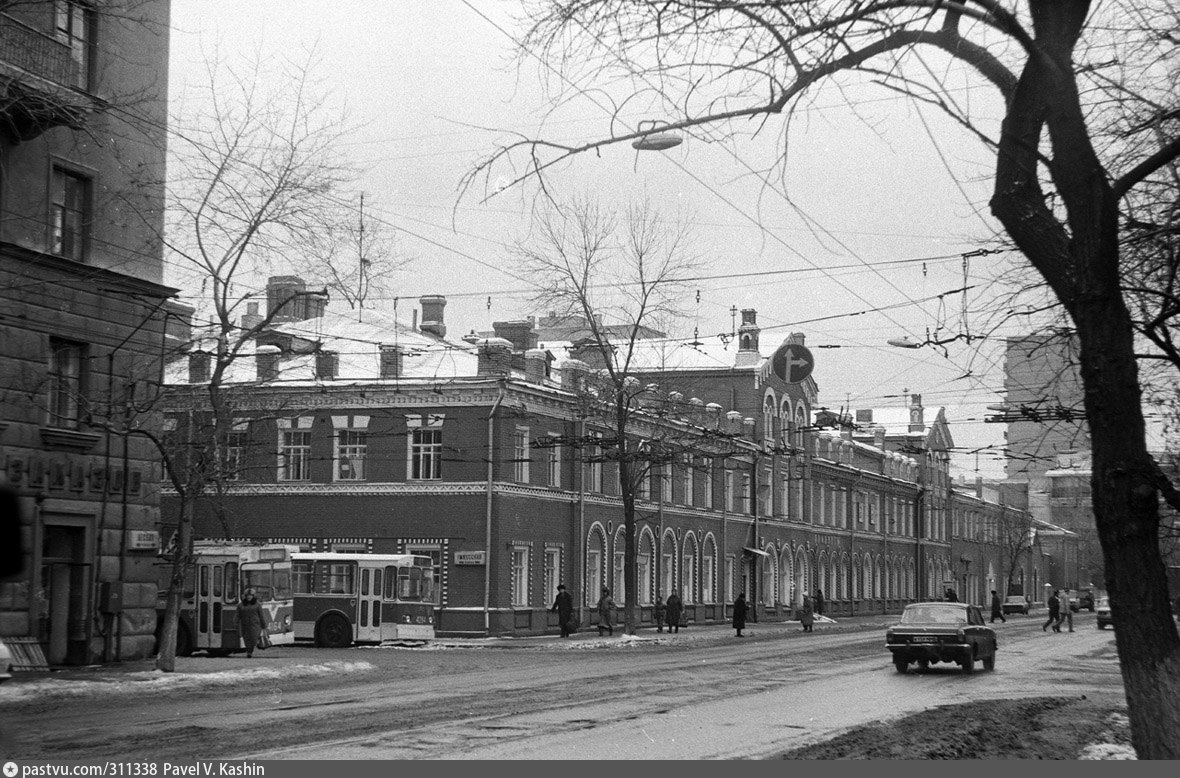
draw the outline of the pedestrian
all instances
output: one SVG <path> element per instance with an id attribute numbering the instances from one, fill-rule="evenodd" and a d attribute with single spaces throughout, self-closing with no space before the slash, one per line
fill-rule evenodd
<path id="1" fill-rule="evenodd" d="M 255 648 L 259 646 L 262 633 L 268 629 L 268 622 L 266 612 L 257 600 L 253 589 L 246 589 L 241 598 L 236 615 L 237 626 L 247 658 L 252 658 Z"/>
<path id="2" fill-rule="evenodd" d="M 824 611 L 825 602 L 822 590 L 818 588 L 814 600 L 814 611 L 817 616 L 822 616 Z"/>
<path id="3" fill-rule="evenodd" d="M 957 595 L 954 590 L 948 587 L 945 592 L 945 598 L 947 602 L 958 602 Z"/>
<path id="4" fill-rule="evenodd" d="M 1059 621 L 1060 614 L 1059 610 L 1060 606 L 1060 601 L 1058 595 L 1058 590 L 1055 589 L 1047 601 L 1048 609 L 1048 619 L 1042 627 L 1043 632 L 1051 625 L 1055 632 L 1060 632 Z"/>
<path id="5" fill-rule="evenodd" d="M 601 596 L 597 604 L 597 608 L 599 616 L 599 622 L 598 627 L 599 635 L 602 636 L 604 629 L 613 637 L 613 612 L 615 605 L 608 588 L 603 587 Z"/>
<path id="6" fill-rule="evenodd" d="M 991 602 L 990 606 L 991 610 L 991 623 L 994 623 L 998 617 L 1002 621 L 1000 622 L 1006 623 L 1006 619 L 1003 614 L 1002 605 L 1001 601 L 996 590 L 991 590 Z"/>
<path id="7" fill-rule="evenodd" d="M 557 593 L 553 604 L 550 610 L 557 612 L 561 629 L 561 638 L 569 637 L 572 631 L 573 623 L 572 624 L 573 602 L 572 597 L 568 592 L 564 584 L 559 584 L 557 588 Z"/>
<path id="8" fill-rule="evenodd" d="M 669 628 L 669 632 L 673 632 L 678 633 L 679 628 L 683 614 L 683 605 L 681 597 L 677 593 L 673 592 L 667 597 L 666 608 L 666 614 Z"/>
<path id="9" fill-rule="evenodd" d="M 803 601 L 800 619 L 802 627 L 804 632 L 813 632 L 812 626 L 814 622 L 814 604 L 812 598 L 805 592 L 803 596 Z"/>
<path id="10" fill-rule="evenodd" d="M 1063 623 L 1068 622 L 1068 631 L 1073 632 L 1072 608 L 1070 602 L 1069 590 L 1064 590 L 1059 599 L 1059 614 L 1056 627 L 1056 631 L 1060 632 L 1060 628 Z"/>
<path id="11" fill-rule="evenodd" d="M 657 631 L 662 634 L 666 618 L 666 607 L 662 599 L 657 595 L 653 609 L 653 614 L 657 627 Z"/>
<path id="12" fill-rule="evenodd" d="M 733 604 L 733 626 L 736 631 L 736 637 L 743 637 L 742 632 L 745 627 L 746 617 L 748 608 L 744 592 L 740 592 Z"/>

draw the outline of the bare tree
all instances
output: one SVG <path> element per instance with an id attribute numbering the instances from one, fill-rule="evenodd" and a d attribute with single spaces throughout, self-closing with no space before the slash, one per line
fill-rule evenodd
<path id="1" fill-rule="evenodd" d="M 1093 441 L 1093 508 L 1106 562 L 1106 585 L 1121 626 L 1116 635 L 1137 754 L 1143 758 L 1180 759 L 1180 636 L 1170 614 L 1166 576 L 1159 545 L 1159 495 L 1180 506 L 1180 496 L 1147 452 L 1134 323 L 1122 289 L 1120 204 L 1149 184 L 1180 154 L 1175 81 L 1167 76 L 1176 60 L 1174 8 L 1165 2 L 1115 2 L 1094 9 L 1087 0 L 840 0 L 785 0 L 773 3 L 736 0 L 551 0 L 530 6 L 525 52 L 544 61 L 562 80 L 561 98 L 623 80 L 631 94 L 655 95 L 672 119 L 655 129 L 694 132 L 712 139 L 753 126 L 756 132 L 780 114 L 788 117 L 803 97 L 840 74 L 859 74 L 947 113 L 995 153 L 991 211 L 1070 316 L 1080 344 L 1086 415 Z M 505 164 L 511 164 L 513 182 L 538 178 L 559 161 L 604 146 L 649 136 L 653 129 L 615 134 L 578 145 L 528 137 L 500 148 L 467 177 L 463 186 L 487 185 Z M 925 57 L 927 52 L 965 63 L 1002 97 L 1002 123 L 995 137 L 950 92 Z M 1114 77 L 1118 90 L 1102 88 L 1111 52 L 1129 56 Z M 1124 142 L 1112 149 L 1095 141 L 1120 123 Z"/>
<path id="2" fill-rule="evenodd" d="M 317 247 L 311 237 L 341 231 L 340 190 L 354 179 L 334 152 L 345 129 L 312 88 L 309 66 L 291 66 L 264 88 L 264 71 L 256 65 L 239 72 L 220 64 L 210 64 L 203 94 L 193 114 L 179 118 L 169 192 L 169 229 L 164 237 L 166 249 L 184 283 L 196 290 L 197 317 L 208 321 L 195 327 L 194 349 L 207 356 L 206 380 L 171 393 L 173 404 L 182 405 L 186 391 L 204 394 L 184 424 L 157 442 L 162 451 L 166 474 L 180 499 L 171 556 L 171 575 L 157 662 L 160 670 L 173 671 L 182 584 L 192 559 L 195 505 L 209 490 L 222 490 L 235 465 L 226 451 L 233 424 L 234 393 L 243 390 L 231 371 L 245 349 L 284 307 L 311 293 L 292 292 L 246 326 L 239 323 L 247 302 L 255 298 L 260 279 L 308 256 Z"/>
<path id="3" fill-rule="evenodd" d="M 651 468 L 663 469 L 686 444 L 670 427 L 660 424 L 658 402 L 634 375 L 642 341 L 650 327 L 677 317 L 683 287 L 697 265 L 689 247 L 689 231 L 684 224 L 663 222 L 647 202 L 629 207 L 623 214 L 608 211 L 586 197 L 566 204 L 554 204 L 541 212 L 535 222 L 536 236 L 517 245 L 516 255 L 526 273 L 537 280 L 536 304 L 563 317 L 583 319 L 588 334 L 580 346 L 590 366 L 598 369 L 582 388 L 583 417 L 596 419 L 611 435 L 579 442 L 590 446 L 586 460 L 612 463 L 616 469 L 624 520 L 624 632 L 632 635 L 637 627 L 636 528 L 636 497 Z"/>

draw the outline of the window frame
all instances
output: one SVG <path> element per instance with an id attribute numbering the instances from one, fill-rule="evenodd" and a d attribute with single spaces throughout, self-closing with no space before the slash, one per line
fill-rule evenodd
<path id="1" fill-rule="evenodd" d="M 281 482 L 306 482 L 311 480 L 310 474 L 311 458 L 311 429 L 295 427 L 288 429 L 281 429 L 279 433 L 279 456 L 277 480 Z M 306 443 L 293 443 L 294 436 L 298 436 Z M 292 462 L 299 463 L 297 468 L 292 467 Z M 293 472 L 299 477 L 292 477 Z"/>
<path id="2" fill-rule="evenodd" d="M 88 381 L 88 360 L 89 344 L 51 336 L 49 340 L 49 355 L 47 369 L 47 394 L 46 423 L 48 427 L 78 430 L 82 422 L 82 413 Z M 62 364 L 61 358 L 64 353 L 70 355 L 67 366 Z"/>
<path id="3" fill-rule="evenodd" d="M 59 160 L 54 160 L 51 166 L 48 195 L 48 253 L 78 262 L 85 262 L 89 256 L 91 226 L 94 222 L 93 213 L 94 176 L 92 172 L 85 171 Z M 67 217 L 70 213 L 75 216 L 76 224 L 70 226 Z M 67 248 L 67 235 L 73 238 Z M 69 186 L 71 182 L 77 184 L 76 189 Z"/>
<path id="4" fill-rule="evenodd" d="M 333 444 L 334 453 L 333 460 L 333 481 L 344 482 L 364 481 L 368 480 L 367 465 L 368 433 L 367 428 L 346 427 L 334 429 Z M 347 458 L 350 465 L 350 475 L 344 475 L 341 468 Z M 359 459 L 359 468 L 355 465 Z"/>

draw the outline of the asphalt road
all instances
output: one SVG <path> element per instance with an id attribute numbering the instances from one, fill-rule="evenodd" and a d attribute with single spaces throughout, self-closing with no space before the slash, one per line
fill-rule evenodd
<path id="1" fill-rule="evenodd" d="M 454 641 L 439 650 L 364 648 L 335 650 L 288 646 L 253 658 L 184 658 L 177 670 L 198 675 L 232 668 L 275 669 L 270 677 L 244 677 L 233 687 L 175 689 L 168 692 L 22 701 L 4 708 L 5 750 L 21 759 L 596 759 L 711 759 L 762 758 L 829 737 L 850 727 L 935 706 L 986 698 L 1122 693 L 1112 631 L 1097 631 L 1092 613 L 1075 615 L 1075 633 L 1042 633 L 1037 614 L 997 624 L 1000 647 L 995 671 L 962 675 L 956 666 L 935 665 L 928 673 L 896 674 L 883 641 L 885 618 L 849 620 L 802 635 L 796 625 L 754 624 L 748 637 L 739 639 L 726 627 L 692 628 L 672 637 L 645 632 L 642 640 L 549 637 L 530 640 Z M 282 668 L 315 662 L 363 662 L 363 670 L 325 678 L 283 678 Z"/>

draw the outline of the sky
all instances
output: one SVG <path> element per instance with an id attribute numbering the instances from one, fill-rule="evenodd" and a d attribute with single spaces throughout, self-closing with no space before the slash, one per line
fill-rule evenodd
<path id="1" fill-rule="evenodd" d="M 977 141 L 937 113 L 880 88 L 846 83 L 843 90 L 819 91 L 784 136 L 782 121 L 753 136 L 710 144 L 693 138 L 665 152 L 639 152 L 624 144 L 578 158 L 555 172 L 549 182 L 562 196 L 589 195 L 614 208 L 646 198 L 665 217 L 691 220 L 694 247 L 704 265 L 674 335 L 706 339 L 731 334 L 741 308 L 755 308 L 767 357 L 789 333 L 802 332 L 816 359 L 819 405 L 834 409 L 898 408 L 920 393 L 929 417 L 945 406 L 957 450 L 956 465 L 965 474 L 1002 477 L 1003 426 L 982 421 L 1002 399 L 1003 335 L 1019 334 L 1012 324 L 998 333 L 990 328 L 998 279 L 1020 261 L 1012 252 L 963 257 L 993 247 L 997 224 L 987 213 L 989 156 Z M 177 106 L 200 77 L 210 50 L 231 62 L 239 53 L 298 60 L 315 51 L 317 84 L 355 127 L 341 152 L 361 170 L 356 189 L 364 193 L 366 219 L 391 229 L 397 253 L 409 260 L 394 279 L 397 314 L 407 320 L 419 295 L 445 294 L 449 335 L 491 329 L 492 322 L 545 314 L 531 300 L 529 281 L 512 262 L 511 245 L 527 235 L 535 189 L 514 187 L 484 201 L 478 194 L 459 198 L 460 179 L 513 132 L 573 141 L 609 134 L 609 118 L 602 99 L 590 95 L 553 110 L 542 84 L 555 73 L 535 58 L 518 66 L 514 47 L 524 28 L 513 16 L 516 1 L 458 0 L 310 3 L 303 0 L 172 0 L 170 92 Z M 986 88 L 953 64 L 942 73 L 952 94 L 982 116 L 999 115 Z M 942 348 L 903 349 L 888 345 L 888 339 L 927 340 L 959 337 Z M 778 158 L 787 143 L 787 162 L 770 184 L 756 173 Z M 637 110 L 623 114 L 627 123 L 660 118 Z M 491 183 L 506 181 L 506 171 L 495 171 Z M 395 299 L 375 301 L 389 310 Z"/>

